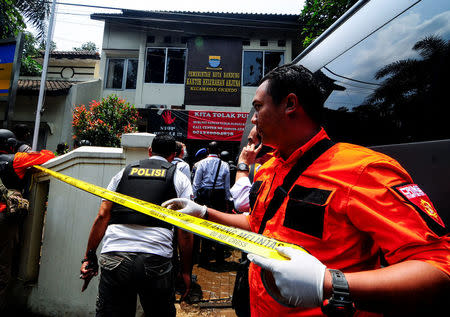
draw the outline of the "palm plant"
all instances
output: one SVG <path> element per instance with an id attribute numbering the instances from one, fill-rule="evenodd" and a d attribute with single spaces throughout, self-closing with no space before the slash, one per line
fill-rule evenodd
<path id="1" fill-rule="evenodd" d="M 20 32 L 24 31 L 26 28 L 26 22 L 29 22 L 37 31 L 37 37 L 41 40 L 45 38 L 46 26 L 45 20 L 48 16 L 50 12 L 50 3 L 46 0 L 2 0 L 0 3 L 0 25 L 2 26 L 0 29 L 0 38 L 4 39 L 14 37 Z"/>
<path id="2" fill-rule="evenodd" d="M 368 103 L 390 112 L 390 116 L 398 127 L 400 127 L 410 136 L 425 138 L 430 137 L 441 137 L 442 132 L 437 129 L 436 119 L 443 114 L 445 102 L 444 94 L 449 81 L 448 71 L 450 55 L 450 42 L 436 36 L 427 36 L 414 44 L 413 49 L 420 55 L 420 59 L 411 58 L 390 63 L 379 69 L 375 75 L 375 79 L 384 79 L 381 84 L 367 100 Z"/>

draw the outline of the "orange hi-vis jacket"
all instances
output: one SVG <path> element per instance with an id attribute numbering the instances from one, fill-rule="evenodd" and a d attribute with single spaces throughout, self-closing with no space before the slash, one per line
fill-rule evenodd
<path id="1" fill-rule="evenodd" d="M 13 173 L 13 176 L 21 180 L 25 177 L 27 169 L 34 165 L 38 165 L 42 164 L 51 159 L 55 157 L 54 153 L 48 150 L 43 150 L 39 152 L 34 152 L 24 153 L 20 152 L 13 154 L 6 154 L 3 156 L 13 156 L 12 165 L 11 171 L 7 171 Z M 2 175 L 0 175 L 5 186 L 9 189 L 21 190 L 24 188 L 9 188 L 12 180 L 8 179 L 3 179 Z M 3 212 L 6 208 L 6 204 L 0 201 L 0 212 Z M 4 170 L 6 176 L 7 175 L 6 170 Z"/>
<path id="2" fill-rule="evenodd" d="M 392 158 L 364 147 L 343 143 L 337 143 L 323 154 L 307 168 L 294 184 L 285 200 L 272 219 L 268 220 L 263 235 L 302 246 L 329 268 L 352 272 L 376 269 L 380 267 L 380 256 L 384 257 L 388 265 L 407 260 L 421 260 L 431 264 L 450 275 L 450 259 L 449 246 L 450 238 L 443 223 L 426 194 L 413 182 L 409 174 Z M 274 194 L 275 189 L 282 184 L 285 177 L 297 160 L 317 142 L 328 137 L 323 128 L 314 138 L 297 150 L 285 161 L 276 154 L 258 170 L 252 192 L 258 196 L 248 219 L 252 230 L 257 233 L 264 214 Z M 250 301 L 252 316 L 322 316 L 320 308 L 312 309 L 290 308 L 281 305 L 268 294 L 263 285 L 260 276 L 260 268 L 252 263 L 249 270 Z M 365 312 L 357 312 L 357 316 L 368 316 L 377 315 Z"/>

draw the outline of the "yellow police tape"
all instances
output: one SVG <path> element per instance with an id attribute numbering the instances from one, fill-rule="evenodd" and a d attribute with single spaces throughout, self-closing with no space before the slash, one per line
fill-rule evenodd
<path id="1" fill-rule="evenodd" d="M 185 230 L 206 238 L 234 247 L 247 253 L 251 253 L 274 259 L 286 259 L 274 249 L 281 246 L 287 246 L 307 252 L 306 250 L 296 245 L 275 240 L 256 233 L 228 226 L 223 225 L 210 221 L 198 218 L 169 209 L 141 200 L 109 190 L 39 166 L 34 166 L 35 168 L 44 172 L 66 183 L 95 195 L 166 222 Z"/>

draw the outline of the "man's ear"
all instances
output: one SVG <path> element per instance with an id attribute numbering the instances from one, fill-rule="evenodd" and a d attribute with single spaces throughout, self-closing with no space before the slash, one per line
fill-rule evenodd
<path id="1" fill-rule="evenodd" d="M 150 146 L 148 149 L 148 156 L 151 157 L 152 155 L 152 149 Z"/>
<path id="2" fill-rule="evenodd" d="M 297 96 L 293 93 L 291 93 L 286 96 L 286 114 L 291 114 L 295 112 L 299 106 Z"/>

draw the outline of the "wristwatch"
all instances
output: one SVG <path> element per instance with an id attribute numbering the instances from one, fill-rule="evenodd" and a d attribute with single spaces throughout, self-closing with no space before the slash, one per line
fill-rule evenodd
<path id="1" fill-rule="evenodd" d="M 239 163 L 237 166 L 237 171 L 249 171 L 249 166 L 245 163 Z"/>
<path id="2" fill-rule="evenodd" d="M 338 270 L 329 269 L 332 277 L 332 296 L 328 300 L 328 304 L 322 306 L 322 312 L 328 316 L 353 316 L 355 310 L 353 302 L 350 296 L 349 288 L 348 283 L 345 277 L 344 273 Z"/>

